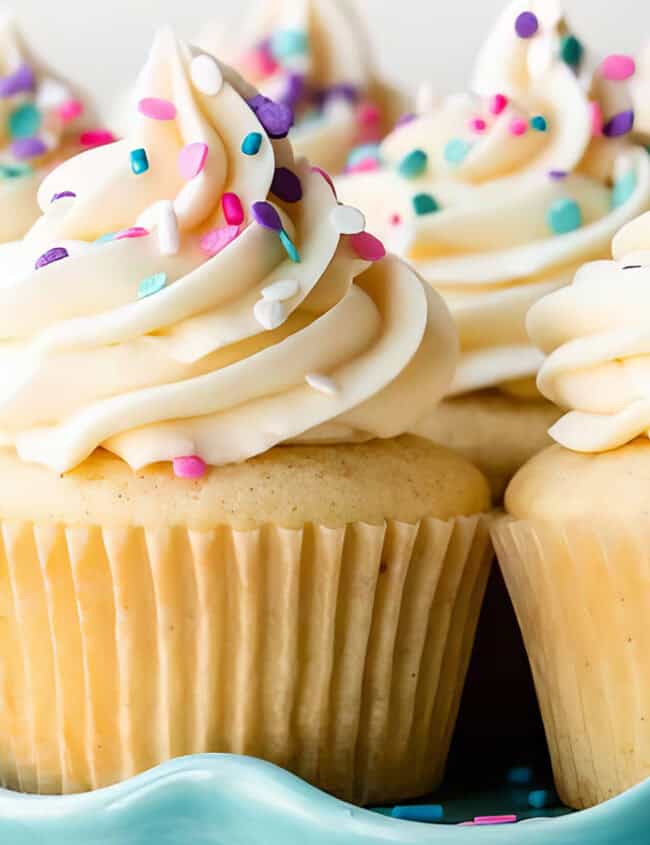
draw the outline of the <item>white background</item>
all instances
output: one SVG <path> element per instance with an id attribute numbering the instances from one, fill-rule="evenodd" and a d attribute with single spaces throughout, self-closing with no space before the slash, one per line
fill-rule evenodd
<path id="1" fill-rule="evenodd" d="M 181 35 L 190 39 L 208 22 L 217 19 L 232 20 L 249 5 L 249 0 L 14 0 L 14 10 L 25 33 L 35 48 L 59 70 L 80 81 L 96 94 L 101 105 L 108 107 L 115 95 L 130 83 L 143 61 L 153 32 L 159 24 L 173 24 Z M 498 12 L 504 7 L 506 0 L 352 0 L 363 10 L 375 46 L 378 63 L 387 76 L 411 87 L 423 79 L 431 80 L 439 91 L 462 90 L 466 82 L 473 55 Z M 636 52 L 645 40 L 650 40 L 650 0 L 564 0 L 574 30 L 587 42 L 597 48 L 611 52 Z"/>

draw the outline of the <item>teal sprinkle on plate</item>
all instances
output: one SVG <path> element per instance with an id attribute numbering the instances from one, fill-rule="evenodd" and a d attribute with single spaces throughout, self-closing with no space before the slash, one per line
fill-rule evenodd
<path id="1" fill-rule="evenodd" d="M 444 150 L 444 158 L 447 163 L 457 166 L 463 163 L 471 149 L 471 144 L 461 139 L 456 138 L 448 142 Z"/>
<path id="2" fill-rule="evenodd" d="M 143 174 L 149 170 L 149 163 L 146 151 L 142 147 L 131 151 L 130 156 L 132 172 L 136 175 L 140 175 Z"/>
<path id="3" fill-rule="evenodd" d="M 624 174 L 615 184 L 612 193 L 612 208 L 616 209 L 622 206 L 631 198 L 635 191 L 637 186 L 637 180 L 636 171 L 632 169 Z"/>
<path id="4" fill-rule="evenodd" d="M 250 156 L 257 155 L 261 147 L 263 138 L 261 133 L 257 132 L 251 132 L 243 140 L 241 149 L 244 154 Z"/>
<path id="5" fill-rule="evenodd" d="M 541 115 L 535 115 L 530 121 L 530 125 L 532 129 L 541 132 L 546 132 L 548 128 L 547 120 Z"/>
<path id="6" fill-rule="evenodd" d="M 0 178 L 7 179 L 15 179 L 25 177 L 33 174 L 33 169 L 29 164 L 23 163 L 24 164 L 19 163 L 15 164 L 9 165 L 0 164 Z"/>
<path id="7" fill-rule="evenodd" d="M 412 202 L 415 213 L 419 216 L 427 215 L 439 211 L 440 206 L 432 195 L 425 193 L 421 193 L 416 195 L 412 198 Z"/>
<path id="8" fill-rule="evenodd" d="M 148 297 L 157 293 L 163 289 L 167 283 L 167 275 L 164 271 L 153 275 L 145 279 L 139 284 L 137 293 L 138 299 L 142 299 Z"/>
<path id="9" fill-rule="evenodd" d="M 572 68 L 577 68 L 580 64 L 583 55 L 584 49 L 580 41 L 573 35 L 567 35 L 562 40 L 560 50 L 560 55 L 563 61 Z"/>
<path id="10" fill-rule="evenodd" d="M 406 155 L 401 161 L 398 166 L 398 171 L 401 176 L 408 179 L 415 178 L 423 174 L 427 167 L 428 161 L 428 156 L 422 149 L 415 149 Z"/>
<path id="11" fill-rule="evenodd" d="M 553 233 L 558 235 L 570 233 L 580 228 L 582 224 L 582 213 L 580 207 L 576 201 L 568 198 L 563 198 L 553 203 L 550 208 L 547 214 L 547 223 L 550 229 Z"/>
<path id="12" fill-rule="evenodd" d="M 31 137 L 37 134 L 42 122 L 42 114 L 36 106 L 30 103 L 25 103 L 14 110 L 9 117 L 9 131 L 12 138 L 20 138 Z"/>
<path id="13" fill-rule="evenodd" d="M 276 32 L 271 36 L 270 43 L 270 50 L 275 59 L 279 60 L 291 58 L 293 56 L 306 54 L 308 51 L 308 36 L 303 30 L 281 30 Z"/>
<path id="14" fill-rule="evenodd" d="M 367 159 L 380 159 L 380 144 L 370 143 L 368 144 L 363 144 L 354 148 L 350 153 L 347 160 L 347 167 L 352 167 Z"/>
<path id="15" fill-rule="evenodd" d="M 280 240 L 291 261 L 295 263 L 301 263 L 301 258 L 295 246 L 286 231 L 282 229 L 279 233 Z"/>

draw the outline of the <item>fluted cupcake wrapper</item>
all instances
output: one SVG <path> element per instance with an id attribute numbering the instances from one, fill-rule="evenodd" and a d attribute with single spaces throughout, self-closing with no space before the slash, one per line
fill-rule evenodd
<path id="1" fill-rule="evenodd" d="M 650 522 L 621 524 L 604 519 L 598 524 L 586 522 L 557 523 L 519 521 L 506 517 L 496 520 L 492 532 L 496 550 L 521 627 L 532 668 L 550 749 L 558 792 L 566 804 L 579 810 L 606 801 L 650 776 Z"/>
<path id="2" fill-rule="evenodd" d="M 268 525 L 254 531 L 210 530 L 86 527 L 0 522 L 0 781 L 7 787 L 35 793 L 68 793 L 101 787 L 127 778 L 172 757 L 199 752 L 233 752 L 265 758 L 340 796 L 363 803 L 420 794 L 435 786 L 442 775 L 490 565 L 489 529 L 484 516 L 444 521 L 428 519 L 415 526 L 391 521 L 379 527 L 355 522 L 340 529 L 311 524 L 298 531 Z"/>

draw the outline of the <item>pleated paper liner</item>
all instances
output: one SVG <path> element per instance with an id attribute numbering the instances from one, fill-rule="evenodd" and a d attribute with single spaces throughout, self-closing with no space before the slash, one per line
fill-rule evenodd
<path id="1" fill-rule="evenodd" d="M 498 557 L 522 630 L 532 668 L 550 748 L 558 792 L 564 803 L 576 809 L 591 807 L 621 793 L 650 775 L 650 522 L 623 525 L 604 519 L 596 525 L 585 521 L 556 524 L 515 520 L 506 517 L 496 520 L 492 531 Z"/>
<path id="2" fill-rule="evenodd" d="M 70 793 L 101 787 L 127 778 L 172 757 L 201 752 L 229 752 L 265 758 L 342 797 L 361 803 L 395 800 L 427 792 L 441 781 L 492 557 L 487 517 L 477 516 L 443 522 L 431 518 L 415 525 L 392 522 L 379 526 L 357 523 L 341 528 L 308 525 L 297 531 L 268 525 L 257 531 L 118 528 L 0 523 L 0 782 L 9 788 L 34 793 Z"/>

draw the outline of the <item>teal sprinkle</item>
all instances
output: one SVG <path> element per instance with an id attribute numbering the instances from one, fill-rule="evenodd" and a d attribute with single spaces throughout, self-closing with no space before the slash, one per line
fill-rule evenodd
<path id="1" fill-rule="evenodd" d="M 417 216 L 422 216 L 439 211 L 440 206 L 432 195 L 425 193 L 421 193 L 414 196 L 412 200 L 413 208 Z"/>
<path id="2" fill-rule="evenodd" d="M 531 128 L 537 131 L 542 132 L 547 132 L 548 126 L 546 119 L 541 115 L 536 115 L 530 120 L 530 124 Z"/>
<path id="3" fill-rule="evenodd" d="M 624 174 L 615 184 L 612 193 L 612 208 L 616 209 L 625 204 L 631 198 L 635 191 L 637 186 L 637 178 L 635 170 L 631 169 Z"/>
<path id="4" fill-rule="evenodd" d="M 165 272 L 160 272 L 145 279 L 139 284 L 137 294 L 139 299 L 143 299 L 161 291 L 165 286 L 167 282 L 167 276 Z"/>
<path id="5" fill-rule="evenodd" d="M 355 147 L 349 154 L 347 161 L 347 167 L 352 167 L 367 159 L 379 159 L 380 149 L 379 144 L 365 144 Z"/>
<path id="6" fill-rule="evenodd" d="M 25 103 L 14 110 L 9 117 L 9 131 L 12 138 L 21 138 L 30 137 L 36 135 L 42 123 L 42 115 L 38 108 L 34 105 L 29 103 Z"/>
<path id="7" fill-rule="evenodd" d="M 471 150 L 471 144 L 461 139 L 453 139 L 446 144 L 444 151 L 444 157 L 448 164 L 458 166 L 463 162 Z"/>
<path id="8" fill-rule="evenodd" d="M 529 806 L 535 809 L 543 809 L 552 805 L 556 799 L 552 791 L 540 789 L 541 790 L 533 790 L 528 793 L 528 802 Z"/>
<path id="9" fill-rule="evenodd" d="M 574 35 L 567 35 L 562 40 L 560 50 L 560 55 L 563 61 L 572 68 L 576 68 L 580 65 L 583 55 L 584 49 L 580 41 Z"/>
<path id="10" fill-rule="evenodd" d="M 131 166 L 132 171 L 135 175 L 139 175 L 143 174 L 149 170 L 149 163 L 146 151 L 142 148 L 133 150 L 130 154 Z"/>
<path id="11" fill-rule="evenodd" d="M 29 164 L 23 163 L 18 164 L 8 165 L 0 165 L 0 178 L 7 179 L 14 179 L 28 176 L 33 174 L 33 169 Z"/>
<path id="12" fill-rule="evenodd" d="M 113 241 L 117 233 L 106 233 L 98 238 L 94 243 L 99 245 L 100 244 L 104 244 Z"/>
<path id="13" fill-rule="evenodd" d="M 257 155 L 261 147 L 262 141 L 262 134 L 258 132 L 251 132 L 243 140 L 241 149 L 244 154 L 250 156 Z"/>
<path id="14" fill-rule="evenodd" d="M 547 214 L 547 224 L 552 232 L 559 235 L 569 233 L 576 230 L 582 226 L 582 215 L 580 207 L 573 199 L 564 198 L 555 202 L 550 208 Z"/>
<path id="15" fill-rule="evenodd" d="M 292 262 L 299 263 L 301 262 L 301 258 L 295 246 L 286 232 L 282 228 L 279 232 L 280 241 Z"/>
<path id="16" fill-rule="evenodd" d="M 398 170 L 401 176 L 408 179 L 415 178 L 423 174 L 427 167 L 428 161 L 428 156 L 423 150 L 415 149 L 406 155 L 401 161 L 398 166 Z"/>
<path id="17" fill-rule="evenodd" d="M 270 43 L 270 49 L 272 54 L 276 60 L 281 60 L 290 58 L 293 56 L 307 54 L 309 44 L 307 35 L 304 31 L 298 30 L 282 30 L 276 32 L 271 36 Z"/>

